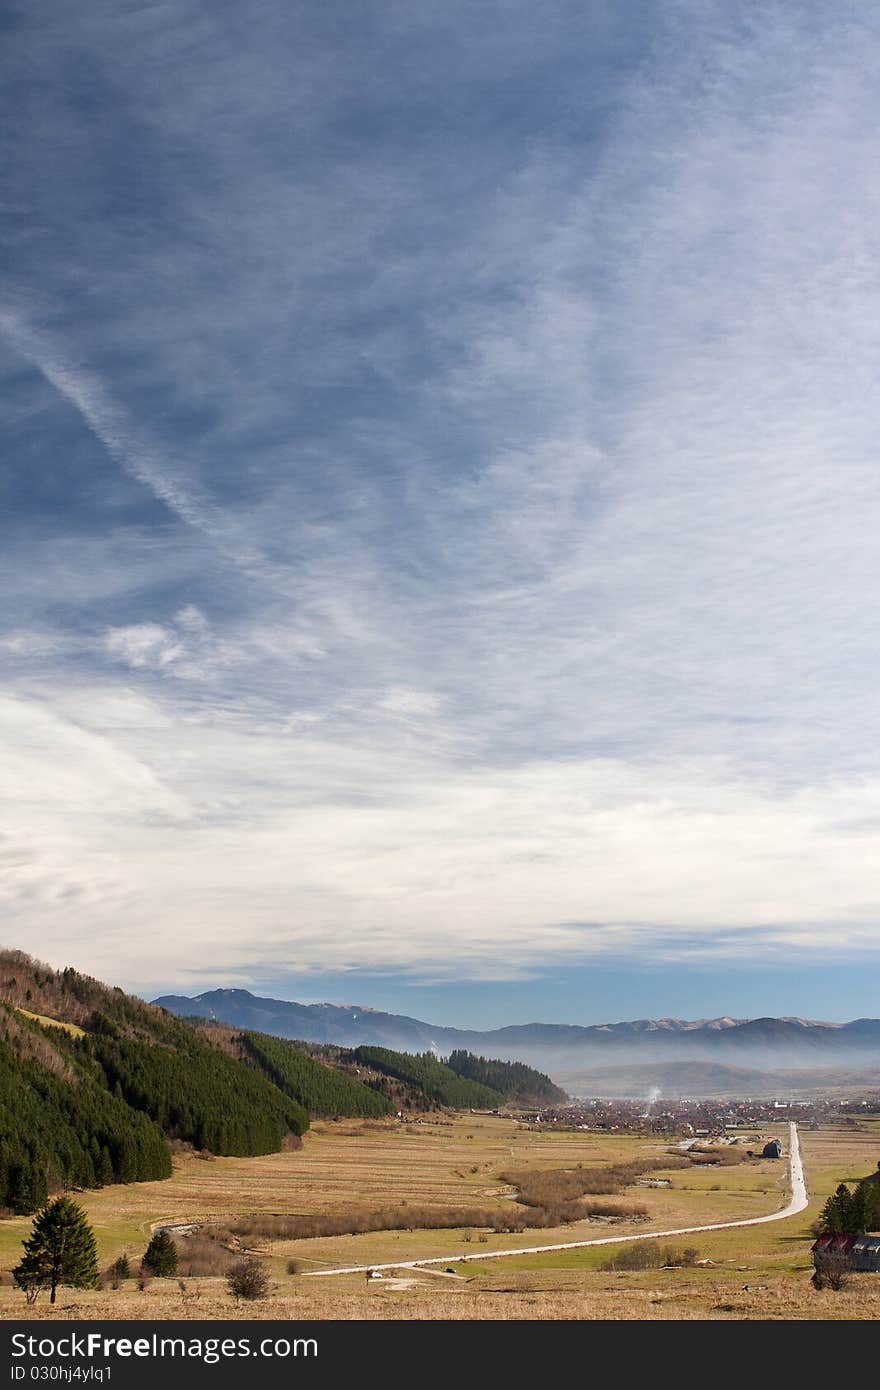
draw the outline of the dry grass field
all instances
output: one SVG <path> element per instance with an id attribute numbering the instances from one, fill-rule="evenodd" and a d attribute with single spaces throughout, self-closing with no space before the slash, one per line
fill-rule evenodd
<path id="1" fill-rule="evenodd" d="M 17 1007 L 16 1012 L 46 1027 L 60 1029 L 75 1037 L 84 1036 L 84 1030 L 76 1024 L 65 1022 L 34 1012 L 22 1007 Z"/>
<path id="2" fill-rule="evenodd" d="M 223 1278 L 155 1279 L 141 1292 L 134 1280 L 104 1291 L 61 1290 L 55 1311 L 42 1299 L 30 1309 L 4 1274 L 0 1310 L 5 1317 L 446 1319 L 599 1319 L 874 1318 L 880 1316 L 880 1277 L 854 1276 L 843 1291 L 816 1293 L 810 1285 L 809 1228 L 824 1200 L 840 1180 L 865 1175 L 880 1159 L 880 1123 L 875 1117 L 852 1129 L 840 1126 L 801 1131 L 801 1145 L 811 1202 L 809 1211 L 777 1223 L 671 1239 L 669 1246 L 694 1245 L 707 1267 L 612 1272 L 601 1268 L 615 1252 L 612 1246 L 479 1260 L 487 1251 L 702 1224 L 762 1214 L 784 1205 L 787 1164 L 768 1160 L 729 1167 L 670 1168 L 669 1187 L 629 1186 L 622 1198 L 649 1208 L 646 1223 L 587 1221 L 518 1234 L 465 1229 L 385 1231 L 308 1240 L 248 1242 L 267 1263 L 273 1282 L 268 1299 L 239 1305 L 228 1295 Z M 124 1251 L 136 1263 L 155 1224 L 227 1220 L 249 1214 L 312 1213 L 406 1204 L 481 1207 L 510 1206 L 510 1193 L 498 1176 L 508 1170 L 593 1166 L 663 1156 L 668 1145 L 654 1136 L 532 1132 L 501 1116 L 460 1115 L 403 1126 L 393 1122 L 317 1123 L 301 1149 L 261 1158 L 203 1160 L 189 1154 L 177 1156 L 171 1179 L 77 1194 L 96 1230 L 102 1268 Z M 367 1281 L 364 1275 L 321 1275 L 336 1266 L 425 1259 L 448 1256 L 455 1275 L 438 1270 L 403 1270 L 398 1277 Z M 0 1221 L 0 1272 L 12 1269 L 29 1219 Z M 300 1272 L 286 1272 L 293 1256 Z"/>

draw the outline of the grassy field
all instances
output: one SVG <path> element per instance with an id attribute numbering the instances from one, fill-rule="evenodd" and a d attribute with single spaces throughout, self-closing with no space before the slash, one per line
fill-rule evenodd
<path id="1" fill-rule="evenodd" d="M 816 1293 L 809 1284 L 810 1225 L 837 1182 L 871 1172 L 880 1157 L 880 1122 L 874 1118 L 854 1127 L 800 1131 L 811 1209 L 779 1223 L 673 1239 L 670 1245 L 694 1245 L 709 1267 L 617 1273 L 601 1270 L 614 1246 L 479 1261 L 487 1251 L 729 1220 L 770 1212 L 785 1203 L 786 1162 L 767 1160 L 730 1167 L 669 1169 L 669 1188 L 629 1187 L 621 1198 L 648 1207 L 647 1223 L 585 1221 L 521 1234 L 483 1233 L 476 1229 L 390 1231 L 298 1241 L 253 1242 L 273 1277 L 272 1296 L 258 1304 L 234 1304 L 222 1279 L 154 1280 L 142 1293 L 131 1280 L 114 1292 L 61 1290 L 56 1316 L 150 1318 L 190 1317 L 493 1318 L 863 1318 L 880 1316 L 880 1277 L 859 1275 L 842 1293 Z M 77 1194 L 97 1232 L 102 1267 L 123 1252 L 138 1260 L 156 1223 L 224 1220 L 251 1213 L 312 1213 L 406 1203 L 490 1208 L 511 1203 L 500 1174 L 509 1169 L 573 1167 L 660 1157 L 669 1146 L 655 1137 L 533 1132 L 502 1116 L 462 1115 L 403 1126 L 394 1122 L 316 1123 L 299 1150 L 259 1158 L 210 1160 L 178 1155 L 172 1179 Z M 448 1255 L 459 1277 L 421 1270 L 367 1283 L 363 1275 L 304 1278 L 303 1271 Z M 0 1222 L 0 1272 L 14 1266 L 30 1221 L 18 1217 Z M 27 1311 L 20 1292 L 0 1287 L 0 1313 L 5 1316 L 49 1316 L 44 1299 Z M 285 1272 L 293 1255 L 302 1273 Z"/>
<path id="2" fill-rule="evenodd" d="M 18 1007 L 16 1012 L 44 1026 L 60 1029 L 75 1037 L 84 1036 L 84 1030 L 76 1024 L 65 1022 Z"/>

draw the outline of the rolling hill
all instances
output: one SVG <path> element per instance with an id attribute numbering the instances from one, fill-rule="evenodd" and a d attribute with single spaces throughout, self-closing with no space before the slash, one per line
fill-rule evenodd
<path id="1" fill-rule="evenodd" d="M 278 1151 L 288 1135 L 299 1136 L 310 1123 L 306 1109 L 274 1084 L 259 1067 L 232 1058 L 169 1013 L 70 969 L 58 973 L 18 951 L 0 951 L 0 1206 L 31 1211 L 56 1187 L 86 1187 L 165 1177 L 170 1173 L 169 1139 L 218 1154 L 251 1155 Z"/>
<path id="2" fill-rule="evenodd" d="M 427 1104 L 447 1105 L 456 1108 L 497 1108 L 504 1104 L 504 1095 L 477 1081 L 464 1077 L 438 1061 L 432 1054 L 414 1055 L 377 1047 L 360 1047 L 354 1053 L 355 1060 L 373 1068 L 414 1088 L 424 1097 Z"/>
<path id="3" fill-rule="evenodd" d="M 310 1116 L 384 1118 L 397 1106 L 498 1107 L 519 1090 L 539 1092 L 553 1083 L 525 1068 L 461 1054 L 458 1071 L 440 1065 L 431 1054 L 406 1056 L 381 1048 L 366 1049 L 370 1057 L 327 1046 L 323 1056 L 310 1055 L 309 1044 L 298 1044 L 260 1031 L 182 1018 L 69 968 L 58 972 L 18 951 L 0 950 L 0 1209 L 32 1212 L 54 1191 L 164 1178 L 171 1173 L 171 1143 L 220 1155 L 257 1155 L 276 1152 L 309 1128 Z M 500 1083 L 497 1090 L 484 1084 L 489 1073 Z"/>

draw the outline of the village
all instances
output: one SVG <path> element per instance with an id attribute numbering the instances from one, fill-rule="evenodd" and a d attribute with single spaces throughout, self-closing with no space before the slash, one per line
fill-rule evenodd
<path id="1" fill-rule="evenodd" d="M 595 1098 L 579 1100 L 567 1106 L 525 1112 L 521 1117 L 524 1123 L 542 1128 L 547 1126 L 584 1131 L 686 1135 L 696 1138 L 718 1138 L 735 1131 L 795 1120 L 806 1129 L 833 1122 L 837 1124 L 856 1124 L 860 1115 L 880 1114 L 880 1095 L 858 1099 L 774 1100 L 653 1099 L 625 1100 Z"/>

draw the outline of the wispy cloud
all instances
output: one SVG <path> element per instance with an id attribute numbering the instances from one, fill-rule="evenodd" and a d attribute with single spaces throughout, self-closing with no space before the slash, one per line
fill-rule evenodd
<path id="1" fill-rule="evenodd" d="M 764 950 L 866 950 L 879 902 L 870 878 L 878 781 L 878 593 L 876 178 L 874 66 L 880 23 L 817 0 L 804 7 L 678 3 L 641 7 L 637 21 L 619 5 L 387 6 L 364 15 L 262 1 L 246 23 L 235 5 L 191 1 L 167 12 L 95 2 L 74 16 L 24 15 L 6 61 L 25 43 L 40 103 L 10 106 L 10 199 L 20 219 L 8 246 L 6 429 L 16 478 L 1 576 L 17 595 L 4 642 L 27 783 L 42 790 L 6 827 L 16 860 L 11 923 L 44 954 L 143 979 L 147 941 L 181 980 L 206 957 L 231 979 L 260 961 L 304 969 L 363 967 L 492 977 L 598 957 L 758 959 Z M 51 906 L 62 883 L 89 906 Z M 89 774 L 58 790 L 58 763 Z"/>
<path id="2" fill-rule="evenodd" d="M 66 362 L 58 348 L 42 333 L 26 323 L 12 311 L 0 309 L 0 333 L 15 350 L 25 358 L 76 411 L 106 451 L 121 468 L 185 523 L 203 532 L 229 550 L 229 528 L 221 511 L 205 496 L 201 496 L 193 486 L 174 477 L 171 468 L 137 437 L 138 430 L 122 408 L 114 402 L 103 380 L 86 368 Z M 240 563 L 256 564 L 255 555 L 239 553 L 232 546 L 231 553 Z"/>

